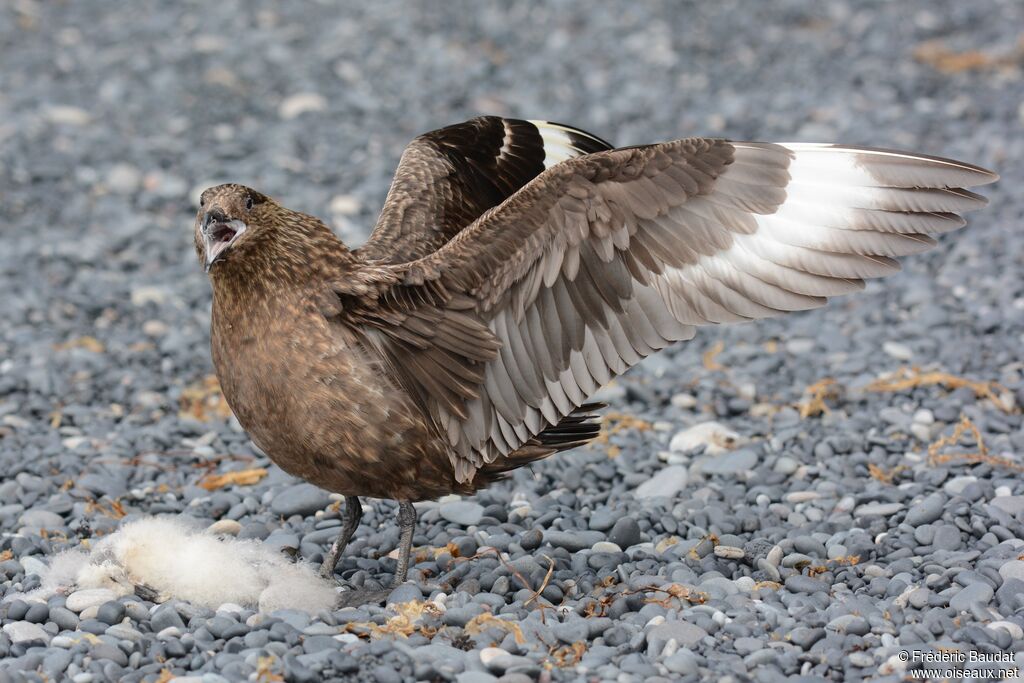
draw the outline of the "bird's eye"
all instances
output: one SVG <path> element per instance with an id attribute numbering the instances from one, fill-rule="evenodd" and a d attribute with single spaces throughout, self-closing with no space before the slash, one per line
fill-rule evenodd
<path id="1" fill-rule="evenodd" d="M 247 197 L 246 201 L 245 206 L 247 210 L 251 210 L 253 207 L 254 203 L 252 197 Z"/>

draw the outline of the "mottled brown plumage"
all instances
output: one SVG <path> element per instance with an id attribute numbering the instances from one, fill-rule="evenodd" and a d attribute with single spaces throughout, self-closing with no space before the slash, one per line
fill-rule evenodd
<path id="1" fill-rule="evenodd" d="M 399 499 L 403 531 L 397 580 L 404 580 L 415 513 L 409 503 L 452 492 L 470 494 L 520 465 L 585 442 L 597 434 L 588 399 L 601 385 L 658 349 L 693 336 L 697 325 L 748 320 L 814 307 L 898 268 L 893 258 L 934 245 L 929 235 L 963 226 L 959 212 L 982 205 L 982 198 L 961 188 L 993 181 L 995 174 L 964 163 L 895 152 L 823 145 L 744 143 L 698 138 L 617 150 L 588 133 L 556 124 L 484 117 L 418 137 L 404 154 L 377 226 L 366 245 L 350 252 L 321 221 L 236 184 L 206 190 L 196 225 L 196 248 L 213 284 L 212 356 L 228 402 L 253 439 L 282 469 L 349 498 L 343 534 L 323 565 L 328 573 L 359 520 L 358 495 Z"/>

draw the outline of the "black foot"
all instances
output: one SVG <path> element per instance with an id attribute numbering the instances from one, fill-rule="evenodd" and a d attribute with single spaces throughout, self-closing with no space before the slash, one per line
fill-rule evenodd
<path id="1" fill-rule="evenodd" d="M 392 589 L 373 590 L 361 589 L 343 591 L 339 593 L 336 605 L 336 609 L 351 607 L 358 607 L 369 604 L 383 604 L 390 593 Z"/>

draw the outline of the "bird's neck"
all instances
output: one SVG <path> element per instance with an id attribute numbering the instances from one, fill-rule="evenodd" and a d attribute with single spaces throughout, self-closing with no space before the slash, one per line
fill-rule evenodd
<path id="1" fill-rule="evenodd" d="M 245 254 L 229 254 L 224 263 L 215 265 L 209 273 L 215 296 L 220 295 L 224 298 L 251 298 L 262 295 L 277 296 L 282 292 L 319 288 L 323 283 L 338 279 L 356 265 L 357 259 L 326 225 L 318 221 L 287 228 L 277 233 L 260 237 L 258 242 L 247 244 Z"/>

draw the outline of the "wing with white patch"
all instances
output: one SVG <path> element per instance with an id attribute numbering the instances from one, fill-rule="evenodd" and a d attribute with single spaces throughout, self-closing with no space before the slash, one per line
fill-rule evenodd
<path id="1" fill-rule="evenodd" d="M 756 319 L 824 305 L 828 297 L 858 290 L 866 279 L 897 271 L 896 257 L 923 251 L 935 243 L 931 236 L 964 226 L 960 213 L 985 205 L 982 197 L 963 188 L 995 181 L 995 173 L 963 163 L 907 153 L 829 145 L 742 143 L 696 138 L 661 144 L 602 152 L 556 164 L 428 257 L 395 268 L 396 282 L 382 300 L 440 303 L 456 296 L 460 312 L 487 326 L 501 345 L 491 358 L 469 362 L 479 380 L 464 389 L 458 411 L 426 391 L 430 413 L 450 440 L 456 474 L 464 482 L 485 464 L 510 453 L 581 405 L 604 383 L 658 349 L 693 336 L 696 326 Z M 476 301 L 474 311 L 463 301 L 466 294 Z"/>
<path id="2" fill-rule="evenodd" d="M 484 116 L 418 136 L 405 150 L 377 224 L 367 243 L 356 251 L 356 255 L 369 262 L 400 263 L 423 257 L 439 248 L 489 209 L 498 205 L 545 170 L 562 161 L 611 148 L 608 143 L 587 132 L 565 125 L 541 121 L 530 121 Z"/>

